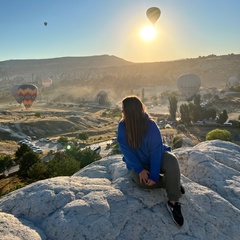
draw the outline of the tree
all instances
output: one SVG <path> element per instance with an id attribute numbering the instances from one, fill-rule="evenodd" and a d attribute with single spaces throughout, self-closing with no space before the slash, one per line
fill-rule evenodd
<path id="1" fill-rule="evenodd" d="M 231 134 L 229 131 L 220 129 L 217 129 L 213 130 L 207 133 L 206 138 L 206 140 L 214 140 L 218 139 L 224 141 L 230 141 L 230 142 L 232 141 Z"/>
<path id="2" fill-rule="evenodd" d="M 37 162 L 31 166 L 27 172 L 29 178 L 36 181 L 39 180 L 45 179 L 49 177 L 47 164 L 42 161 L 38 161 L 40 162 Z"/>
<path id="3" fill-rule="evenodd" d="M 70 157 L 75 158 L 73 159 L 79 160 L 80 152 L 81 151 L 78 145 L 72 144 L 70 148 L 66 149 L 65 154 Z"/>
<path id="4" fill-rule="evenodd" d="M 13 164 L 12 160 L 10 155 L 6 155 L 3 157 L 4 156 L 0 156 L 0 173 L 2 173 L 10 168 Z"/>
<path id="5" fill-rule="evenodd" d="M 180 110 L 181 118 L 182 122 L 186 124 L 190 124 L 191 122 L 191 117 L 189 108 L 187 104 L 183 104 L 180 106 Z"/>
<path id="6" fill-rule="evenodd" d="M 204 119 L 204 117 L 203 112 L 204 112 L 201 106 L 200 105 L 196 105 L 192 103 L 189 103 L 190 116 L 192 121 L 195 122 L 199 120 Z"/>
<path id="7" fill-rule="evenodd" d="M 210 109 L 205 109 L 205 111 L 204 115 L 206 119 L 212 118 L 213 120 L 216 119 L 216 110 L 213 108 L 208 108 Z"/>
<path id="8" fill-rule="evenodd" d="M 0 173 L 3 173 L 6 169 L 5 164 L 2 157 L 0 157 Z"/>
<path id="9" fill-rule="evenodd" d="M 85 132 L 81 132 L 83 133 L 79 133 L 77 137 L 79 139 L 83 141 L 84 144 L 84 141 L 87 141 L 89 137 L 87 133 Z"/>
<path id="10" fill-rule="evenodd" d="M 19 175 L 23 177 L 28 177 L 28 170 L 36 163 L 41 161 L 41 160 L 38 154 L 37 154 L 32 151 L 29 151 L 25 153 L 20 160 L 19 165 Z"/>
<path id="11" fill-rule="evenodd" d="M 172 119 L 174 120 L 176 119 L 177 103 L 177 98 L 174 96 L 172 95 L 168 97 L 169 103 L 169 112 Z"/>
<path id="12" fill-rule="evenodd" d="M 63 154 L 63 155 L 55 157 L 51 160 L 49 162 L 47 166 L 48 166 L 48 173 L 50 177 L 63 176 L 70 176 L 77 172 L 80 168 L 80 162 L 75 159 L 69 156 Z"/>
<path id="13" fill-rule="evenodd" d="M 87 148 L 81 151 L 80 152 L 79 160 L 80 162 L 80 167 L 82 168 L 97 160 L 101 159 L 101 156 L 97 153 L 96 152 L 91 150 L 90 148 Z"/>
<path id="14" fill-rule="evenodd" d="M 221 124 L 225 123 L 227 121 L 228 117 L 227 111 L 225 110 L 223 110 L 223 112 L 219 114 L 218 119 L 218 121 L 217 122 Z"/>
<path id="15" fill-rule="evenodd" d="M 75 128 L 74 127 L 70 127 L 72 128 L 70 129 L 73 134 L 75 132 Z"/>
<path id="16" fill-rule="evenodd" d="M 66 137 L 61 137 L 56 141 L 59 143 L 64 146 L 66 146 L 68 143 L 68 138 Z"/>
<path id="17" fill-rule="evenodd" d="M 25 144 L 22 144 L 17 150 L 15 153 L 16 161 L 15 159 L 16 163 L 19 163 L 22 158 L 27 152 L 32 151 L 30 147 Z"/>
<path id="18" fill-rule="evenodd" d="M 201 96 L 202 95 L 198 94 L 194 97 L 194 103 L 196 106 L 200 106 L 201 100 Z"/>

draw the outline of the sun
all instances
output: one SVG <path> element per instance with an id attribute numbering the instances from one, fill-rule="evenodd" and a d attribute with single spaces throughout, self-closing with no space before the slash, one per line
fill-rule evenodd
<path id="1" fill-rule="evenodd" d="M 145 26 L 141 29 L 140 34 L 142 39 L 146 41 L 150 41 L 153 40 L 156 36 L 157 32 L 155 28 L 153 27 L 155 26 Z"/>

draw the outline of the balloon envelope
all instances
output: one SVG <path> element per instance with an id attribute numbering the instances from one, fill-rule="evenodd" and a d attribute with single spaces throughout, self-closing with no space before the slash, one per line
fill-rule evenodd
<path id="1" fill-rule="evenodd" d="M 179 90 L 183 95 L 186 99 L 186 100 L 190 100 L 198 91 L 200 87 L 201 83 L 201 81 L 198 75 L 194 74 L 183 74 L 185 75 L 181 75 L 177 80 L 177 86 Z"/>
<path id="2" fill-rule="evenodd" d="M 44 22 L 44 24 L 46 27 L 48 23 L 46 22 Z"/>
<path id="3" fill-rule="evenodd" d="M 37 86 L 36 86 L 32 84 L 23 84 L 19 86 L 17 93 L 26 109 L 30 108 L 32 104 L 35 100 L 38 94 L 38 90 Z"/>
<path id="4" fill-rule="evenodd" d="M 48 87 L 52 85 L 52 79 L 48 78 L 42 80 L 42 84 L 44 87 Z"/>
<path id="5" fill-rule="evenodd" d="M 99 105 L 104 105 L 108 104 L 108 95 L 106 91 L 104 90 L 100 91 L 97 95 L 97 101 Z"/>
<path id="6" fill-rule="evenodd" d="M 146 14 L 148 18 L 152 23 L 153 24 L 157 21 L 161 14 L 161 12 L 159 8 L 155 7 L 152 7 L 148 9 L 146 13 Z"/>
<path id="7" fill-rule="evenodd" d="M 18 89 L 21 85 L 22 84 L 18 84 L 14 85 L 11 89 L 11 93 L 15 100 L 20 104 L 22 103 L 22 99 L 19 97 L 18 93 Z"/>

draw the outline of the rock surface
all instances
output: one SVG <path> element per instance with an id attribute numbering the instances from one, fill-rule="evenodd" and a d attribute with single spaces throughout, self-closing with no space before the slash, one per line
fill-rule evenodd
<path id="1" fill-rule="evenodd" d="M 28 240 L 57 240 L 102 239 L 106 240 L 139 239 L 165 239 L 183 240 L 197 239 L 238 240 L 240 235 L 240 147 L 232 143 L 219 141 L 207 141 L 190 148 L 181 148 L 173 151 L 178 156 L 182 174 L 182 180 L 186 193 L 180 200 L 182 204 L 182 210 L 185 220 L 183 227 L 179 228 L 173 222 L 165 206 L 167 200 L 165 189 L 146 190 L 138 189 L 131 180 L 120 155 L 105 158 L 88 166 L 70 177 L 58 177 L 37 182 L 11 193 L 0 199 L 0 239 L 9 240 L 21 239 Z"/>

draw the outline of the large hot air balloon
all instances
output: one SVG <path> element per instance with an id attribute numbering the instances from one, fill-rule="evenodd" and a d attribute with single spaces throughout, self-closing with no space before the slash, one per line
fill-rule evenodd
<path id="1" fill-rule="evenodd" d="M 109 104 L 107 91 L 103 90 L 101 91 L 97 94 L 97 101 L 99 105 L 105 105 Z"/>
<path id="2" fill-rule="evenodd" d="M 37 86 L 36 86 L 32 84 L 23 84 L 19 86 L 17 93 L 26 109 L 30 108 L 32 104 L 35 100 L 38 94 L 38 90 Z"/>
<path id="3" fill-rule="evenodd" d="M 22 103 L 22 99 L 19 97 L 18 93 L 18 89 L 21 85 L 22 84 L 18 84 L 14 85 L 11 89 L 11 93 L 16 101 L 20 104 Z"/>
<path id="4" fill-rule="evenodd" d="M 180 92 L 182 93 L 186 100 L 191 101 L 193 97 L 198 91 L 200 87 L 201 83 L 201 81 L 198 75 L 188 73 L 190 74 L 185 74 L 180 76 L 177 80 L 177 86 Z"/>
<path id="5" fill-rule="evenodd" d="M 48 78 L 46 78 L 42 80 L 42 84 L 44 87 L 48 87 L 52 85 L 52 79 Z"/>
<path id="6" fill-rule="evenodd" d="M 160 9 L 156 7 L 153 7 L 149 8 L 146 12 L 146 14 L 148 18 L 152 23 L 152 24 L 156 24 L 155 23 L 158 19 L 160 17 L 161 13 Z"/>
<path id="7" fill-rule="evenodd" d="M 44 22 L 44 24 L 46 27 L 48 23 L 46 22 Z"/>

